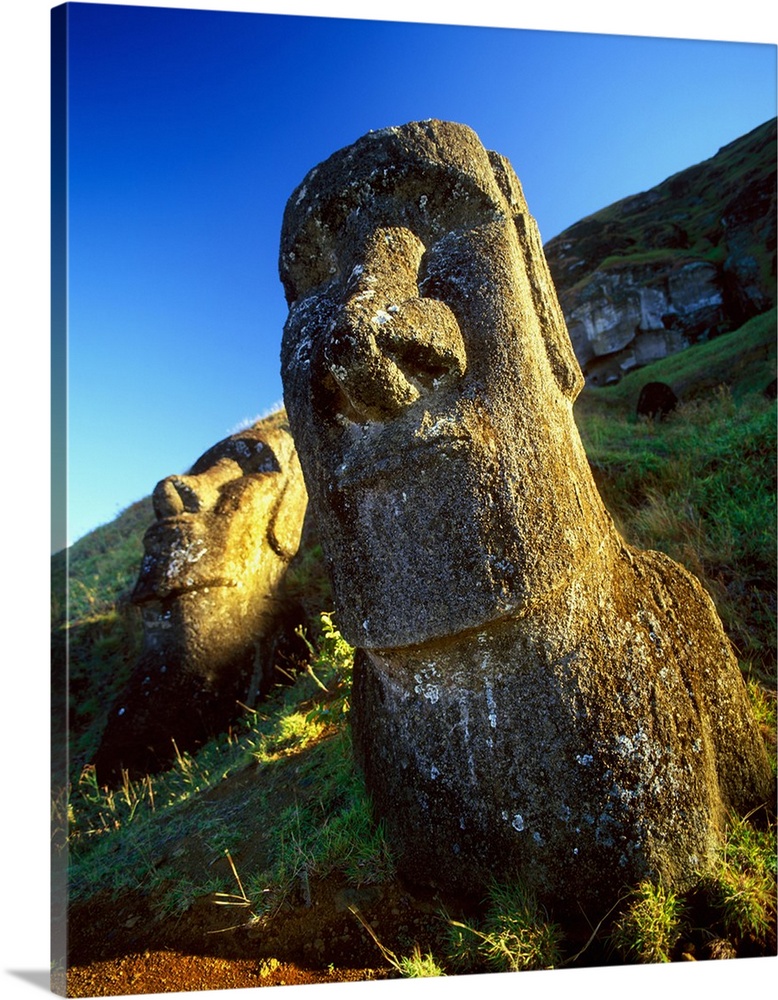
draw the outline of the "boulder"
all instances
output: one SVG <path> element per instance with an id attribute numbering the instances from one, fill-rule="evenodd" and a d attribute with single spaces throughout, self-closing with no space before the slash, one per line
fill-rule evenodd
<path id="1" fill-rule="evenodd" d="M 286 568 L 297 551 L 308 501 L 293 441 L 285 426 L 257 426 L 232 435 L 205 452 L 186 475 L 168 477 L 156 485 L 153 498 L 157 520 L 144 535 L 144 556 L 132 599 L 141 611 L 145 644 L 128 684 L 112 708 L 95 763 L 99 780 L 115 781 L 123 767 L 135 776 L 167 766 L 179 751 L 191 750 L 223 729 L 242 711 L 240 704 L 251 706 L 277 680 L 273 668 L 277 646 L 289 647 L 302 612 L 283 598 L 282 585 Z"/>
<path id="2" fill-rule="evenodd" d="M 661 419 L 676 408 L 678 404 L 678 399 L 672 388 L 665 383 L 658 381 L 653 381 L 645 384 L 641 389 L 636 408 L 636 415 L 648 417 L 652 419 Z"/>
<path id="3" fill-rule="evenodd" d="M 598 493 L 573 419 L 572 405 L 583 383 L 534 223 L 511 165 L 465 126 L 432 120 L 370 133 L 310 171 L 288 200 L 281 237 L 280 270 L 289 306 L 281 356 L 286 408 L 331 576 L 340 630 L 358 649 L 352 698 L 353 743 L 371 795 L 405 877 L 444 890 L 480 894 L 490 879 L 520 878 L 555 909 L 607 908 L 625 887 L 647 877 L 682 889 L 711 864 L 730 810 L 746 812 L 770 798 L 771 772 L 738 665 L 709 597 L 696 579 L 663 555 L 635 550 L 621 539 Z"/>

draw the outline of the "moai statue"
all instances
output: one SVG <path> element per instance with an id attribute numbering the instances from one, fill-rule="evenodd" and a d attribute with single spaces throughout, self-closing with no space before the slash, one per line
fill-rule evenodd
<path id="1" fill-rule="evenodd" d="M 225 727 L 240 711 L 237 701 L 250 706 L 272 684 L 272 643 L 283 609 L 278 594 L 288 565 L 297 552 L 308 498 L 292 438 L 281 420 L 276 426 L 260 425 L 225 438 L 201 456 L 187 474 L 167 477 L 154 487 L 153 502 L 157 519 L 144 536 L 144 556 L 132 600 L 140 608 L 145 643 L 129 684 L 112 708 L 96 761 L 98 779 L 116 779 L 123 767 L 138 775 L 168 765 L 178 751 L 190 750 Z"/>
<path id="2" fill-rule="evenodd" d="M 557 907 L 605 906 L 627 885 L 647 877 L 681 889 L 710 863 L 730 811 L 752 810 L 773 794 L 769 765 L 735 658 L 710 599 L 695 577 L 661 553 L 635 550 L 620 537 L 598 494 L 573 418 L 572 405 L 583 384 L 532 217 L 512 167 L 463 125 L 432 120 L 371 132 L 309 172 L 287 203 L 281 240 L 280 270 L 290 310 L 281 347 L 285 403 L 333 582 L 341 632 L 358 650 L 352 704 L 355 747 L 378 816 L 383 819 L 405 877 L 457 892 L 481 892 L 490 877 L 519 878 Z"/>

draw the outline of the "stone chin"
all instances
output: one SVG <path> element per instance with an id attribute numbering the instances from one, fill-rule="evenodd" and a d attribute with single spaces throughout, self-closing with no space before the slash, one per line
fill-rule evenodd
<path id="1" fill-rule="evenodd" d="M 522 609 L 524 589 L 521 570 L 525 560 L 521 539 L 500 529 L 510 515 L 510 510 L 499 511 L 499 497 L 487 517 L 480 501 L 484 491 L 473 487 L 474 472 L 478 469 L 477 457 L 465 451 L 454 459 L 433 451 L 425 463 L 407 460 L 405 465 L 328 492 L 328 507 L 319 507 L 322 542 L 328 555 L 342 631 L 351 643 L 360 647 L 384 649 L 419 644 L 474 628 Z"/>

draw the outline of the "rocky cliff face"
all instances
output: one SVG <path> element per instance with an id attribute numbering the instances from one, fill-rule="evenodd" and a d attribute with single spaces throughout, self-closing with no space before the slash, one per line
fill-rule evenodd
<path id="1" fill-rule="evenodd" d="M 736 327 L 775 304 L 776 262 L 776 122 L 775 118 L 721 149 L 713 158 L 673 176 L 650 191 L 622 200 L 572 226 L 546 244 L 545 250 L 576 354 L 589 384 L 617 381 L 625 372 Z"/>

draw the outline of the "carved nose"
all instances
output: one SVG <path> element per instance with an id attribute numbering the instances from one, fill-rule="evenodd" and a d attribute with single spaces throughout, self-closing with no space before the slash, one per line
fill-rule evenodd
<path id="1" fill-rule="evenodd" d="M 235 460 L 224 458 L 200 473 L 168 477 L 157 484 L 152 495 L 153 508 L 158 519 L 176 516 L 185 513 L 197 514 L 210 509 L 218 500 L 221 487 L 227 483 L 241 477 L 244 473 Z"/>
<path id="2" fill-rule="evenodd" d="M 418 275 L 425 248 L 420 239 L 403 227 L 384 228 L 378 227 L 364 242 L 345 289 L 345 299 L 331 325 L 323 352 L 326 366 L 344 394 L 346 415 L 357 419 L 390 420 L 427 393 L 435 391 L 464 373 L 466 366 L 464 341 L 456 319 L 450 308 L 441 300 L 419 297 Z"/>
<path id="3" fill-rule="evenodd" d="M 325 351 L 325 359 L 331 373 L 357 414 L 368 419 L 387 420 L 395 416 L 419 397 L 418 389 L 409 381 L 394 359 L 380 348 L 376 335 L 379 319 L 370 316 L 368 311 L 357 305 L 347 304 L 335 319 Z"/>
<path id="4" fill-rule="evenodd" d="M 375 308 L 370 300 L 364 302 L 362 296 L 356 296 L 343 307 L 333 323 L 325 352 L 325 359 L 331 373 L 357 414 L 369 419 L 384 421 L 394 417 L 422 396 L 438 389 L 464 373 L 466 366 L 464 343 L 455 316 L 445 304 L 436 300 L 412 298 L 400 303 L 389 303 L 386 309 Z"/>
<path id="5" fill-rule="evenodd" d="M 170 476 L 158 483 L 153 492 L 152 499 L 154 510 L 158 519 L 176 516 L 185 512 L 196 513 L 202 509 L 201 500 L 193 486 L 183 477 Z"/>

